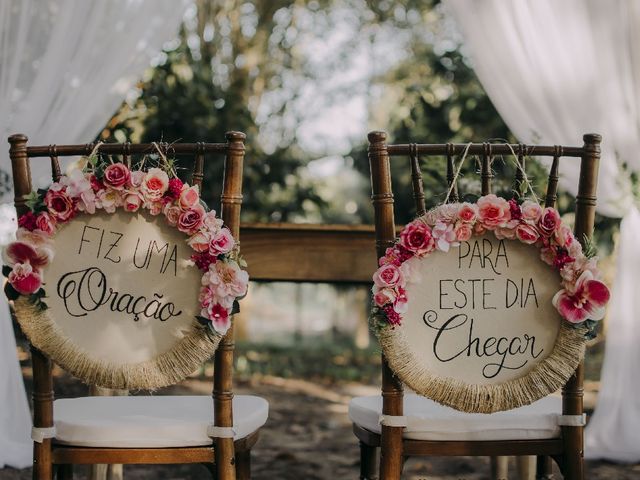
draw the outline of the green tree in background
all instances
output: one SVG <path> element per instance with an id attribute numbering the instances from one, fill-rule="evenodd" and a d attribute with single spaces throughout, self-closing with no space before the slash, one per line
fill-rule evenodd
<path id="1" fill-rule="evenodd" d="M 493 140 L 515 140 L 494 108 L 461 51 L 459 38 L 438 0 L 383 1 L 343 0 L 304 1 L 280 0 L 266 2 L 233 0 L 218 1 L 196 0 L 186 16 L 178 40 L 166 46 L 163 55 L 139 86 L 136 100 L 126 102 L 101 134 L 102 140 L 163 141 L 222 141 L 225 130 L 233 129 L 247 132 L 243 218 L 250 221 L 372 222 L 365 130 L 352 140 L 352 146 L 343 151 L 311 151 L 300 143 L 300 126 L 329 105 L 348 101 L 355 96 L 366 99 L 368 128 L 389 131 L 389 141 L 433 143 Z M 406 222 L 413 214 L 407 159 L 393 161 L 394 190 L 408 193 L 396 196 L 397 222 Z M 429 207 L 443 201 L 446 188 L 444 158 L 422 161 Z M 494 164 L 496 192 L 510 197 L 515 170 L 513 158 L 496 158 Z M 207 159 L 204 198 L 215 206 L 220 193 L 219 172 L 223 162 L 212 157 Z M 463 192 L 480 193 L 476 158 L 467 158 L 459 181 Z M 328 155 L 338 157 L 338 174 L 326 177 L 314 176 L 311 164 Z M 530 160 L 526 169 L 540 195 L 547 175 L 538 164 Z M 354 64 L 364 73 L 356 78 L 347 78 Z M 337 85 L 327 95 L 320 87 L 328 84 Z M 569 199 L 562 204 L 570 209 Z"/>

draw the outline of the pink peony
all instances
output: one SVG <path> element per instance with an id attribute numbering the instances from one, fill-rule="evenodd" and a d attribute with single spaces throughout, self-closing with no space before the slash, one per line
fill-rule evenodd
<path id="1" fill-rule="evenodd" d="M 598 320 L 604 318 L 605 307 L 609 300 L 610 296 L 609 290 L 605 284 L 599 281 L 594 279 L 591 271 L 586 271 L 581 274 L 576 283 L 574 292 L 570 293 L 564 289 L 560 290 L 553 298 L 553 304 L 557 309 L 563 318 L 572 323 L 581 323 L 587 319 Z"/>
<path id="2" fill-rule="evenodd" d="M 458 214 L 459 219 L 463 221 L 463 222 L 472 223 L 477 219 L 478 213 L 478 208 L 475 204 L 471 204 L 466 202 L 461 204 L 459 209 Z"/>
<path id="3" fill-rule="evenodd" d="M 166 218 L 169 225 L 173 226 L 177 225 L 178 220 L 182 212 L 182 210 L 176 205 L 167 204 L 164 208 L 164 214 Z"/>
<path id="4" fill-rule="evenodd" d="M 227 228 L 221 228 L 213 237 L 210 242 L 209 247 L 209 252 L 215 255 L 228 253 L 233 249 L 235 245 L 235 241 L 229 229 Z"/>
<path id="5" fill-rule="evenodd" d="M 209 271 L 204 274 L 202 280 L 202 284 L 211 286 L 212 290 L 218 298 L 230 297 L 235 298 L 243 296 L 246 294 L 248 283 L 248 273 L 240 269 L 236 262 L 218 261 L 209 265 Z"/>
<path id="6" fill-rule="evenodd" d="M 479 218 L 484 227 L 490 230 L 493 230 L 506 224 L 511 218 L 511 212 L 509 203 L 505 199 L 497 197 L 495 194 L 490 194 L 480 198 L 477 203 L 479 210 Z"/>
<path id="7" fill-rule="evenodd" d="M 468 241 L 471 237 L 473 233 L 472 225 L 463 221 L 457 223 L 454 230 L 456 237 L 456 239 L 460 242 L 464 241 Z"/>
<path id="8" fill-rule="evenodd" d="M 13 269 L 9 275 L 8 280 L 15 290 L 24 295 L 29 295 L 39 290 L 42 284 L 42 280 L 40 275 L 36 269 L 35 271 L 30 263 L 18 263 L 14 265 Z"/>
<path id="9" fill-rule="evenodd" d="M 52 236 L 55 232 L 56 226 L 56 222 L 55 218 L 46 212 L 41 212 L 35 220 L 36 228 L 41 231 L 48 236 Z"/>
<path id="10" fill-rule="evenodd" d="M 555 231 L 559 228 L 561 223 L 561 219 L 559 213 L 554 208 L 548 207 L 543 210 L 540 218 L 538 222 L 538 228 L 541 234 L 547 237 L 553 235 Z"/>
<path id="11" fill-rule="evenodd" d="M 536 228 L 528 223 L 522 222 L 517 226 L 515 230 L 516 236 L 520 241 L 526 244 L 534 244 L 539 238 L 539 234 Z"/>
<path id="12" fill-rule="evenodd" d="M 211 210 L 206 213 L 204 218 L 203 223 L 206 228 L 211 231 L 216 231 L 224 225 L 222 219 L 216 217 L 216 212 L 213 210 Z"/>
<path id="13" fill-rule="evenodd" d="M 151 202 L 160 200 L 169 187 L 169 178 L 166 172 L 158 168 L 151 168 L 146 174 L 142 182 L 141 189 L 145 199 Z"/>
<path id="14" fill-rule="evenodd" d="M 519 220 L 509 220 L 505 225 L 495 228 L 494 233 L 497 239 L 507 239 L 512 240 L 516 238 L 516 229 L 519 224 Z"/>
<path id="15" fill-rule="evenodd" d="M 122 190 L 129 184 L 131 175 L 129 168 L 121 162 L 109 165 L 104 169 L 103 181 L 106 186 L 118 190 Z"/>
<path id="16" fill-rule="evenodd" d="M 178 198 L 178 203 L 181 209 L 186 210 L 195 206 L 199 204 L 200 197 L 199 190 L 197 186 L 194 186 L 183 189 Z"/>
<path id="17" fill-rule="evenodd" d="M 380 267 L 373 275 L 373 281 L 376 286 L 380 288 L 394 287 L 398 285 L 404 286 L 404 279 L 399 267 L 391 263 L 389 263 Z"/>
<path id="18" fill-rule="evenodd" d="M 454 224 L 448 224 L 438 221 L 432 230 L 432 235 L 438 249 L 444 252 L 449 252 L 450 247 L 459 245 L 454 229 Z"/>
<path id="19" fill-rule="evenodd" d="M 120 191 L 108 188 L 110 189 L 100 190 L 96 195 L 96 206 L 103 209 L 109 213 L 114 213 L 116 210 L 116 208 L 122 205 L 122 199 Z"/>
<path id="20" fill-rule="evenodd" d="M 416 255 L 423 256 L 435 249 L 435 244 L 430 227 L 420 220 L 416 220 L 406 225 L 401 233 L 400 238 L 400 243 L 402 247 Z"/>
<path id="21" fill-rule="evenodd" d="M 75 214 L 74 202 L 66 193 L 66 187 L 63 188 L 55 190 L 50 188 L 44 198 L 44 202 L 50 214 L 59 222 L 68 222 Z"/>
<path id="22" fill-rule="evenodd" d="M 205 213 L 204 208 L 199 204 L 181 213 L 178 219 L 177 226 L 178 230 L 188 234 L 193 234 L 202 226 Z"/>
<path id="23" fill-rule="evenodd" d="M 536 225 L 542 214 L 542 207 L 537 203 L 529 200 L 525 200 L 521 206 L 522 219 Z"/>
<path id="24" fill-rule="evenodd" d="M 148 210 L 151 215 L 156 216 L 163 212 L 163 210 L 165 205 L 161 200 L 159 201 L 145 202 L 144 207 Z"/>

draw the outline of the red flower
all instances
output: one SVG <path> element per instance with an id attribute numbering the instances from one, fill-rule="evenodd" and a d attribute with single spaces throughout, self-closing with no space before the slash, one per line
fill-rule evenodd
<path id="1" fill-rule="evenodd" d="M 130 180 L 131 174 L 127 166 L 122 163 L 115 163 L 110 165 L 104 170 L 103 181 L 105 185 L 117 190 L 123 190 Z"/>
<path id="2" fill-rule="evenodd" d="M 416 220 L 405 226 L 400 236 L 400 243 L 402 247 L 416 255 L 422 256 L 434 250 L 435 248 L 435 242 L 433 238 L 431 228 L 420 220 Z"/>
<path id="3" fill-rule="evenodd" d="M 30 211 L 19 217 L 18 222 L 18 226 L 26 229 L 33 232 L 37 227 L 35 214 Z"/>
<path id="4" fill-rule="evenodd" d="M 510 212 L 512 221 L 513 220 L 520 220 L 522 217 L 522 212 L 520 207 L 515 199 L 511 199 L 508 203 L 509 203 Z"/>
<path id="5" fill-rule="evenodd" d="M 66 222 L 72 218 L 75 214 L 74 201 L 66 193 L 66 187 L 58 190 L 49 189 L 45 197 L 44 201 L 50 214 L 59 222 Z"/>
<path id="6" fill-rule="evenodd" d="M 166 191 L 165 196 L 173 200 L 177 199 L 180 195 L 184 184 L 180 179 L 176 178 L 172 178 L 169 180 L 169 184 L 167 192 Z"/>
<path id="7" fill-rule="evenodd" d="M 383 309 L 388 321 L 391 325 L 400 325 L 401 323 L 401 316 L 394 309 L 393 305 L 389 305 L 385 307 Z"/>

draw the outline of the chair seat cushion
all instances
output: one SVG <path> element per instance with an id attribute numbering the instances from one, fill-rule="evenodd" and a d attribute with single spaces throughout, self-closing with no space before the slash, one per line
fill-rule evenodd
<path id="1" fill-rule="evenodd" d="M 117 397 L 89 397 L 55 400 L 54 405 L 54 415 L 56 431 L 56 442 L 63 444 L 90 447 L 123 448 L 150 448 L 203 446 L 212 444 L 212 440 L 207 435 L 207 427 L 214 422 L 213 399 L 209 396 L 119 396 Z M 235 439 L 241 439 L 251 434 L 265 424 L 268 416 L 268 402 L 261 397 L 240 395 L 233 398 L 233 416 Z"/>
<path id="2" fill-rule="evenodd" d="M 404 438 L 418 440 L 450 441 L 457 440 L 475 441 L 543 439 L 559 437 L 558 415 L 562 412 L 562 401 L 560 397 L 548 396 L 529 405 L 512 410 L 488 414 L 466 413 L 444 406 L 424 397 L 413 394 L 404 395 L 404 414 L 408 426 L 404 429 Z M 375 433 L 381 433 L 379 421 L 382 410 L 382 396 L 353 397 L 349 406 L 349 418 L 357 425 Z"/>

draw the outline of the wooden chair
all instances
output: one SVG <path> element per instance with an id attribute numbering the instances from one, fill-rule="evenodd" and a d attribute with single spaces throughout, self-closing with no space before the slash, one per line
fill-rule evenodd
<path id="1" fill-rule="evenodd" d="M 57 470 L 57 478 L 72 479 L 74 464 L 150 464 L 203 463 L 219 480 L 250 479 L 250 452 L 258 437 L 259 429 L 266 420 L 268 406 L 266 401 L 257 397 L 233 395 L 233 364 L 234 336 L 232 327 L 220 343 L 215 353 L 213 400 L 208 397 L 166 396 L 142 397 L 89 397 L 54 402 L 52 371 L 52 361 L 40 351 L 32 347 L 34 428 L 47 429 L 56 426 L 54 414 L 59 402 L 75 402 L 59 406 L 67 422 L 74 423 L 74 411 L 92 407 L 91 401 L 100 401 L 100 408 L 111 412 L 113 425 L 122 422 L 109 406 L 126 409 L 133 407 L 145 412 L 148 404 L 131 404 L 133 400 L 163 402 L 164 410 L 172 411 L 204 405 L 202 422 L 206 425 L 212 422 L 215 428 L 234 429 L 234 435 L 216 437 L 214 432 L 210 446 L 200 443 L 166 447 L 146 448 L 143 444 L 132 448 L 118 447 L 118 438 L 103 446 L 100 438 L 83 439 L 80 433 L 78 444 L 62 443 L 55 438 L 34 442 L 34 461 L 33 478 L 38 480 L 51 479 Z M 50 157 L 54 182 L 60 178 L 59 156 L 89 155 L 95 150 L 102 154 L 121 155 L 125 161 L 132 155 L 157 153 L 158 148 L 165 154 L 180 156 L 195 156 L 192 184 L 202 185 L 205 154 L 225 154 L 224 183 L 221 199 L 221 217 L 238 240 L 241 202 L 245 134 L 238 132 L 227 132 L 226 143 L 166 144 L 106 144 L 27 146 L 27 136 L 18 134 L 9 137 L 17 213 L 26 212 L 25 195 L 31 193 L 30 158 Z M 134 419 L 135 425 L 125 425 L 128 431 L 138 425 Z M 247 416 L 254 418 L 247 424 Z M 211 411 L 206 406 L 211 401 Z"/>
<path id="2" fill-rule="evenodd" d="M 361 479 L 377 479 L 376 451 L 380 448 L 380 479 L 395 480 L 400 478 L 404 460 L 410 456 L 509 456 L 538 455 L 538 478 L 552 478 L 550 457 L 556 461 L 566 479 L 584 479 L 583 460 L 583 426 L 561 426 L 559 436 L 534 440 L 518 439 L 483 441 L 455 440 L 446 441 L 447 430 L 439 432 L 446 440 L 408 440 L 402 426 L 378 425 L 365 427 L 362 422 L 355 422 L 353 430 L 360 441 L 361 453 Z M 432 144 L 390 145 L 386 143 L 387 136 L 384 132 L 376 131 L 368 134 L 372 189 L 372 199 L 375 211 L 376 247 L 378 257 L 384 256 L 386 248 L 392 245 L 396 237 L 390 164 L 391 156 L 411 157 L 412 184 L 417 214 L 425 214 L 425 199 L 418 156 L 447 156 L 447 177 L 450 187 L 454 177 L 453 156 L 462 154 L 468 146 L 457 144 Z M 467 154 L 482 156 L 481 181 L 483 195 L 491 192 L 491 163 L 493 155 L 511 156 L 515 151 L 523 167 L 523 154 L 553 157 L 545 201 L 545 206 L 554 206 L 556 199 L 559 160 L 564 157 L 576 157 L 581 159 L 576 211 L 575 234 L 578 239 L 590 238 L 593 230 L 596 200 L 596 188 L 601 136 L 587 133 L 582 147 L 506 145 L 502 144 L 471 144 Z M 419 406 L 409 405 L 403 394 L 403 384 L 395 377 L 383 355 L 382 378 L 382 396 L 370 400 L 372 421 L 376 425 L 380 415 L 402 417 L 405 411 L 420 407 L 426 402 L 436 403 L 422 397 L 411 397 L 409 403 L 417 402 Z M 583 367 L 581 363 L 562 390 L 562 415 L 583 416 Z M 457 185 L 452 185 L 452 200 L 458 201 Z M 521 183 L 524 179 L 520 170 L 515 183 Z M 467 417 L 467 422 L 474 423 L 473 417 Z M 462 416 L 471 415 L 457 411 Z"/>

